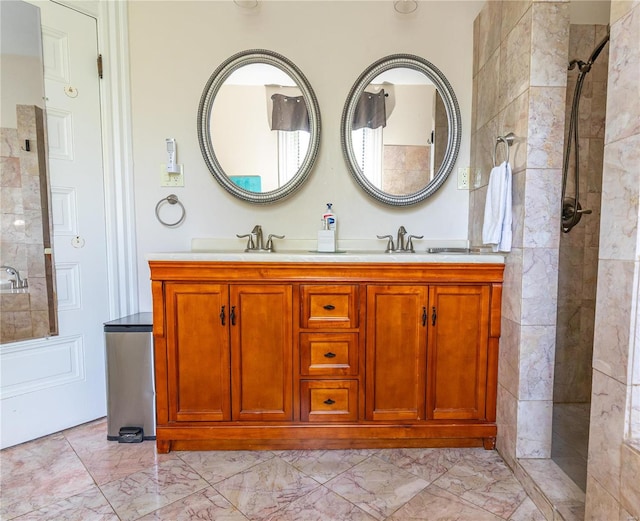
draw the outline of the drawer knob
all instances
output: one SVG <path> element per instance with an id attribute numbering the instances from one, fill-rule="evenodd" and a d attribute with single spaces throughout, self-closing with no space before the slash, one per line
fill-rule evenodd
<path id="1" fill-rule="evenodd" d="M 329 304 L 322 306 L 325 308 L 323 309 L 330 310 L 334 310 L 336 306 Z"/>
<path id="2" fill-rule="evenodd" d="M 332 358 L 336 357 L 336 354 L 331 352 L 328 352 L 323 355 L 327 358 Z"/>
<path id="3" fill-rule="evenodd" d="M 326 400 L 322 403 L 325 403 L 327 405 L 332 405 L 336 403 L 335 401 L 330 398 Z"/>

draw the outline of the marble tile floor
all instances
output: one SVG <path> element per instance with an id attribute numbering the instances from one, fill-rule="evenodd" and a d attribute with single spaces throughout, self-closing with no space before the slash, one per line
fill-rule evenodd
<path id="1" fill-rule="evenodd" d="M 0 520 L 128 521 L 139 520 L 187 521 L 194 520 L 238 521 L 383 521 L 455 520 L 460 521 L 545 521 L 543 517 L 497 452 L 481 449 L 400 449 L 172 452 L 165 455 L 156 453 L 154 442 L 120 444 L 106 440 L 106 420 L 101 419 L 27 443 L 0 451 Z"/>

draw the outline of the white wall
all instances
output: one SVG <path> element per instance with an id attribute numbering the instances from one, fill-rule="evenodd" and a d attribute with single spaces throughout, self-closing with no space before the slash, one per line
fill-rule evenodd
<path id="1" fill-rule="evenodd" d="M 431 239 L 467 239 L 468 191 L 457 190 L 456 167 L 468 166 L 472 87 L 473 21 L 482 6 L 482 1 L 424 1 L 412 16 L 396 15 L 391 1 L 260 1 L 258 8 L 247 12 L 230 1 L 152 1 L 132 0 L 129 7 L 132 106 L 137 232 L 140 275 L 140 310 L 151 309 L 146 252 L 188 250 L 193 237 L 234 238 L 236 233 L 246 233 L 259 222 L 267 233 L 285 234 L 290 239 L 312 239 L 317 229 L 318 217 L 327 202 L 333 202 L 340 223 L 339 238 L 375 238 L 376 234 L 394 233 L 401 224 L 410 232 Z M 317 163 L 307 183 L 295 195 L 279 203 L 258 206 L 242 202 L 224 191 L 207 171 L 197 141 L 196 114 L 203 87 L 214 69 L 233 53 L 252 48 L 268 49 L 286 56 L 302 70 L 318 97 L 322 121 L 321 142 Z M 437 194 L 417 206 L 399 208 L 382 206 L 360 191 L 347 170 L 340 146 L 340 118 L 347 94 L 359 74 L 375 60 L 394 53 L 411 53 L 428 59 L 445 74 L 455 91 L 461 108 L 463 137 L 459 158 L 453 174 Z M 185 188 L 164 188 L 159 186 L 159 164 L 165 161 L 165 137 L 174 137 L 178 144 L 178 161 L 184 164 Z M 179 228 L 167 228 L 158 223 L 153 212 L 157 201 L 175 192 L 186 207 L 187 219 Z"/>

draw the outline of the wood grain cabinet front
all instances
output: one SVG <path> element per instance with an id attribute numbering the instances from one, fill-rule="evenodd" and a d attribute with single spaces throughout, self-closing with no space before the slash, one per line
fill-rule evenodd
<path id="1" fill-rule="evenodd" d="M 159 381 L 157 385 L 167 384 L 168 389 L 169 420 L 174 421 L 223 421 L 231 419 L 230 349 L 228 320 L 221 319 L 220 314 L 228 309 L 228 289 L 226 285 L 199 283 L 166 283 L 165 298 L 167 341 L 167 382 Z"/>
<path id="2" fill-rule="evenodd" d="M 173 450 L 476 446 L 495 447 L 498 350 L 503 264 L 349 263 L 317 263 L 150 261 L 154 311 L 154 340 L 158 453 Z"/>
<path id="3" fill-rule="evenodd" d="M 490 285 L 414 286 L 370 286 L 367 290 L 367 418 L 373 420 L 466 420 L 471 419 L 482 420 L 486 418 L 487 370 L 489 353 Z"/>
<path id="4" fill-rule="evenodd" d="M 486 420 L 487 373 L 489 350 L 489 321 L 490 287 L 485 285 L 467 286 L 454 286 L 437 286 L 430 288 L 429 301 L 429 323 L 427 371 L 427 379 L 428 385 L 427 398 L 428 417 L 437 420 L 451 419 L 472 420 Z"/>
<path id="5" fill-rule="evenodd" d="M 176 282 L 166 284 L 167 351 L 169 418 L 174 421 L 239 421 L 292 420 L 292 289 L 290 285 L 232 285 Z"/>
<path id="6" fill-rule="evenodd" d="M 301 304 L 301 327 L 305 328 L 338 329 L 358 328 L 357 299 L 359 289 L 356 285 L 317 285 L 304 285 L 300 286 Z"/>
<path id="7" fill-rule="evenodd" d="M 312 422 L 328 422 L 355 421 L 358 417 L 358 380 L 302 380 L 301 385 L 301 420 Z"/>
<path id="8" fill-rule="evenodd" d="M 367 289 L 366 378 L 367 386 L 366 399 L 367 419 L 392 421 L 403 420 L 425 420 L 425 390 L 426 364 L 428 287 L 421 285 L 370 285 Z"/>
<path id="9" fill-rule="evenodd" d="M 359 356 L 358 333 L 340 333 L 305 332 L 299 334 L 300 370 L 300 374 L 304 376 L 354 376 L 358 374 L 359 368 Z"/>

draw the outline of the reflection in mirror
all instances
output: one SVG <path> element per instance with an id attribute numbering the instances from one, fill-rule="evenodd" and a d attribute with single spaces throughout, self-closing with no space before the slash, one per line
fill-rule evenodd
<path id="1" fill-rule="evenodd" d="M 1 174 L 2 208 L 1 212 L 0 283 L 0 342 L 5 343 L 49 336 L 57 332 L 57 323 L 53 268 L 51 256 L 51 237 L 44 115 L 44 87 L 41 32 L 39 8 L 23 1 L 1 1 L 0 6 L 0 72 L 2 97 L 0 110 Z"/>
<path id="2" fill-rule="evenodd" d="M 198 114 L 198 135 L 205 162 L 218 182 L 232 194 L 249 202 L 268 203 L 288 196 L 299 187 L 309 174 L 316 156 L 319 142 L 319 112 L 316 98 L 302 73 L 290 62 L 283 57 L 269 51 L 252 50 L 240 53 L 230 58 L 215 71 L 204 90 Z"/>
<path id="3" fill-rule="evenodd" d="M 379 60 L 362 74 L 352 89 L 343 112 L 342 131 L 343 152 L 353 175 L 366 192 L 382 202 L 394 205 L 414 204 L 429 196 L 439 188 L 451 171 L 459 148 L 460 117 L 455 94 L 441 72 L 427 61 L 411 55 L 396 55 Z"/>

